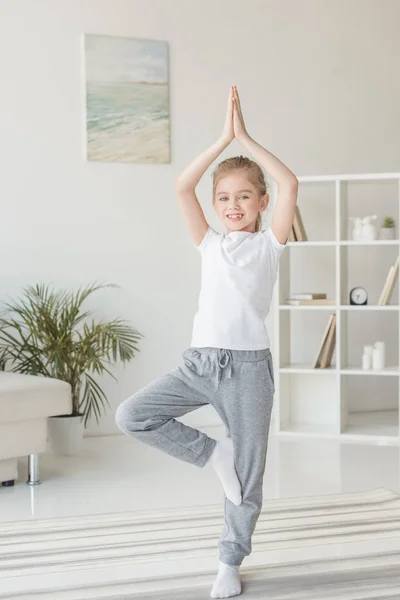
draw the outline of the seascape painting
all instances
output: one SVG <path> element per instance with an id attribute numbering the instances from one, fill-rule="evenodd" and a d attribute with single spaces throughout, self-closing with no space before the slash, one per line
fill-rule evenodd
<path id="1" fill-rule="evenodd" d="M 93 161 L 165 163 L 170 161 L 169 90 L 168 81 L 168 47 L 166 42 L 142 40 L 120 37 L 86 34 L 84 39 L 86 99 L 87 160 Z"/>

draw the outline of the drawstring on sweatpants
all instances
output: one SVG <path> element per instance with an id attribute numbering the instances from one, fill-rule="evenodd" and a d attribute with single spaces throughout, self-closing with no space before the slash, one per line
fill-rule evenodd
<path id="1" fill-rule="evenodd" d="M 232 354 L 231 350 L 223 348 L 219 348 L 218 351 L 218 365 L 220 368 L 219 373 L 220 371 L 220 378 L 222 375 L 222 369 L 228 367 L 228 378 L 231 378 L 232 374 Z"/>

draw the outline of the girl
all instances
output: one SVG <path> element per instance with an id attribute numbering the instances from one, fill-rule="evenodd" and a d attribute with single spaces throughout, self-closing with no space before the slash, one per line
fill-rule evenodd
<path id="1" fill-rule="evenodd" d="M 225 493 L 224 524 L 219 543 L 219 571 L 211 593 L 211 598 L 227 598 L 241 593 L 239 568 L 245 556 L 252 552 L 251 540 L 262 506 L 262 488 L 274 391 L 273 365 L 268 335 L 264 322 L 269 310 L 280 257 L 285 247 L 292 224 L 297 200 L 298 182 L 294 174 L 277 158 L 252 139 L 246 131 L 237 90 L 234 85 L 230 90 L 224 128 L 220 139 L 190 164 L 176 180 L 175 188 L 187 225 L 202 259 L 202 281 L 198 310 L 194 318 L 191 344 L 183 353 L 183 364 L 160 377 L 123 402 L 117 409 L 116 422 L 122 431 L 175 457 L 200 467 L 210 463 L 220 479 Z M 277 182 L 279 191 L 272 224 L 266 230 L 261 230 L 261 214 L 267 207 L 269 199 L 262 169 L 258 164 L 242 156 L 230 158 L 220 163 L 213 174 L 213 205 L 228 233 L 220 234 L 208 224 L 194 191 L 203 174 L 235 137 L 261 164 Z M 226 427 L 228 437 L 219 441 L 175 419 L 208 403 L 213 405 Z"/>

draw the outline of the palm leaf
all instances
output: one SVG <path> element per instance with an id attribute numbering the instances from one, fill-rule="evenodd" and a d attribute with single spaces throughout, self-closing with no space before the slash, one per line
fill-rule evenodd
<path id="1" fill-rule="evenodd" d="M 86 373 L 85 376 L 85 385 L 82 399 L 80 406 L 85 417 L 84 422 L 86 426 L 91 416 L 94 415 L 96 419 L 97 423 L 99 423 L 100 415 L 100 406 L 104 409 L 109 405 L 108 401 L 104 393 L 93 377 Z"/>

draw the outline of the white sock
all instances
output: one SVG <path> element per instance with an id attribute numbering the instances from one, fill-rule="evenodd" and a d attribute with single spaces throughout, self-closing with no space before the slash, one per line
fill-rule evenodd
<path id="1" fill-rule="evenodd" d="M 240 566 L 235 566 L 227 565 L 220 561 L 219 571 L 215 582 L 211 591 L 210 598 L 226 598 L 241 594 L 241 585 L 239 571 Z"/>
<path id="2" fill-rule="evenodd" d="M 242 501 L 240 481 L 237 476 L 234 463 L 234 451 L 232 439 L 229 436 L 228 438 L 218 441 L 210 458 L 210 461 L 213 467 L 220 479 L 226 495 L 228 499 L 232 501 L 236 505 L 240 505 Z"/>

